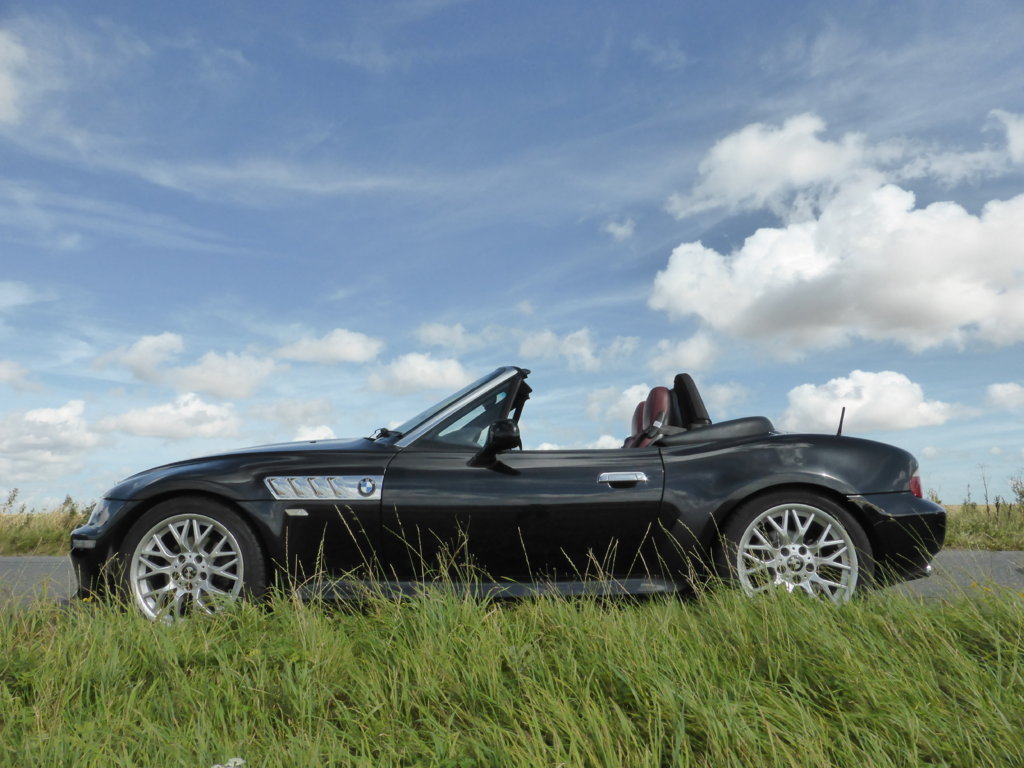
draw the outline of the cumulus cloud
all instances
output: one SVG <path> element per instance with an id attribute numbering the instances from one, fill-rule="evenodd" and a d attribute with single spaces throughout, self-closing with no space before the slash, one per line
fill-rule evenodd
<path id="1" fill-rule="evenodd" d="M 904 375 L 892 371 L 870 372 L 855 370 L 847 377 L 833 379 L 823 385 L 803 384 L 791 390 L 788 395 L 789 404 L 779 424 L 782 429 L 790 431 L 835 431 L 838 425 L 841 409 L 846 406 L 845 431 L 865 432 L 897 430 L 944 424 L 952 415 L 953 406 L 945 402 L 925 400 L 922 388 Z"/>
<path id="2" fill-rule="evenodd" d="M 245 398 L 251 396 L 266 378 L 281 367 L 271 359 L 259 358 L 245 354 L 228 353 L 223 355 L 213 352 L 208 352 L 194 365 L 174 370 L 173 377 L 179 389 L 206 392 L 222 398 Z"/>
<path id="3" fill-rule="evenodd" d="M 277 356 L 286 359 L 307 362 L 324 363 L 365 362 L 375 359 L 385 344 L 380 340 L 361 333 L 338 328 L 319 338 L 305 337 L 276 351 Z"/>
<path id="4" fill-rule="evenodd" d="M 671 195 L 666 207 L 678 219 L 712 208 L 749 209 L 770 208 L 777 211 L 798 189 L 805 195 L 820 195 L 848 178 L 863 173 L 870 164 L 864 135 L 850 133 L 837 143 L 818 138 L 826 126 L 821 118 L 812 114 L 803 114 L 791 118 L 779 127 L 759 123 L 751 124 L 717 142 L 699 166 L 700 180 L 690 195 Z"/>
<path id="5" fill-rule="evenodd" d="M 723 412 L 729 412 L 734 408 L 746 401 L 749 394 L 747 389 L 743 385 L 733 382 L 721 384 L 715 384 L 701 390 L 701 397 L 710 412 L 711 417 L 716 420 L 721 420 L 721 416 L 715 415 Z"/>
<path id="6" fill-rule="evenodd" d="M 57 408 L 44 408 L 9 414 L 0 419 L 0 475 L 7 484 L 51 478 L 56 474 L 72 471 L 78 468 L 85 453 L 99 443 L 99 438 L 84 418 L 84 401 L 73 400 Z"/>
<path id="7" fill-rule="evenodd" d="M 588 417 L 595 421 L 602 422 L 614 422 L 625 427 L 629 426 L 637 403 L 645 401 L 650 391 L 650 387 L 645 382 L 622 389 L 612 387 L 595 390 L 588 395 L 586 410 Z"/>
<path id="8" fill-rule="evenodd" d="M 135 409 L 119 415 L 103 418 L 97 422 L 96 428 L 103 431 L 118 431 L 137 436 L 154 437 L 173 440 L 200 437 L 208 438 L 236 436 L 242 421 L 231 404 L 207 404 L 196 393 L 185 393 L 172 402 L 140 409 Z"/>
<path id="9" fill-rule="evenodd" d="M 161 334 L 144 336 L 129 346 L 119 348 L 98 358 L 95 364 L 102 366 L 109 364 L 117 364 L 128 368 L 136 378 L 148 382 L 155 381 L 164 373 L 160 368 L 184 350 L 184 343 L 182 337 L 174 333 L 166 332 Z"/>
<path id="10" fill-rule="evenodd" d="M 628 218 L 622 221 L 609 221 L 604 225 L 603 230 L 613 238 L 617 242 L 622 242 L 632 237 L 635 231 L 635 222 L 632 218 Z"/>
<path id="11" fill-rule="evenodd" d="M 251 413 L 254 417 L 276 422 L 293 433 L 295 440 L 331 439 L 336 436 L 334 430 L 327 424 L 332 418 L 333 408 L 329 400 L 324 398 L 309 400 L 283 400 L 252 408 Z"/>
<path id="12" fill-rule="evenodd" d="M 336 436 L 332 428 L 326 425 L 319 425 L 317 426 L 308 426 L 300 427 L 297 431 L 294 438 L 295 441 L 304 441 L 334 439 Z"/>
<path id="13" fill-rule="evenodd" d="M 457 390 L 469 383 L 471 378 L 458 361 L 450 358 L 437 359 L 423 353 L 410 353 L 401 356 L 372 374 L 369 379 L 370 386 L 373 390 L 400 393 L 404 393 L 430 389 Z"/>
<path id="14" fill-rule="evenodd" d="M 937 202 L 920 209 L 913 194 L 889 180 L 908 175 L 946 176 L 972 172 L 990 161 L 977 153 L 922 152 L 906 145 L 869 146 L 863 137 L 852 133 L 835 142 L 818 137 L 825 124 L 814 115 L 801 115 L 777 127 L 755 124 L 716 143 L 701 166 L 701 178 L 690 196 L 673 198 L 669 206 L 679 216 L 717 206 L 739 209 L 769 208 L 781 216 L 784 226 L 757 229 L 737 251 L 725 255 L 698 242 L 683 243 L 672 252 L 668 264 L 656 277 L 648 305 L 679 317 L 697 316 L 706 327 L 736 337 L 766 341 L 783 356 L 796 356 L 809 349 L 836 346 L 856 338 L 896 342 L 917 351 L 945 344 L 961 345 L 976 339 L 1007 345 L 1024 339 L 1024 245 L 1024 196 L 990 201 L 976 215 L 955 202 Z M 1017 116 L 1001 113 L 1011 147 L 1017 136 Z M 1008 164 L 1011 148 L 995 166 Z"/>
<path id="15" fill-rule="evenodd" d="M 656 353 L 649 362 L 650 368 L 657 373 L 664 375 L 688 371 L 706 370 L 712 365 L 717 356 L 717 347 L 708 333 L 698 332 L 689 338 L 675 343 L 665 340 L 658 341 Z"/>
<path id="16" fill-rule="evenodd" d="M 471 345 L 472 339 L 462 324 L 448 325 L 440 323 L 427 323 L 420 326 L 416 332 L 417 338 L 422 342 L 429 345 L 447 347 L 455 349 L 463 349 Z"/>
<path id="17" fill-rule="evenodd" d="M 987 401 L 991 406 L 1001 409 L 1011 410 L 1024 409 L 1024 386 L 1014 382 L 990 384 L 986 389 Z"/>
<path id="18" fill-rule="evenodd" d="M 496 326 L 488 326 L 475 333 L 471 333 L 460 323 L 449 325 L 441 323 L 425 323 L 418 327 L 415 333 L 418 340 L 426 345 L 441 347 L 454 351 L 462 351 L 499 343 L 507 334 L 507 330 Z"/>
<path id="19" fill-rule="evenodd" d="M 952 202 L 934 203 L 922 209 L 914 207 L 914 194 L 889 184 L 868 189 L 855 184 L 839 193 L 827 204 L 817 220 L 756 231 L 738 251 L 726 256 L 695 241 L 675 248 L 665 269 L 657 274 L 648 304 L 678 317 L 697 315 L 710 328 L 742 338 L 773 341 L 775 350 L 797 354 L 807 349 L 835 346 L 856 338 L 894 341 L 918 351 L 948 343 L 961 345 L 974 338 L 1005 345 L 1024 339 L 1024 272 L 1020 268 L 1024 238 L 1024 194 L 1007 201 L 992 201 L 976 216 Z"/>
<path id="20" fill-rule="evenodd" d="M 522 339 L 518 353 L 525 358 L 563 358 L 572 370 L 596 371 L 605 363 L 617 361 L 632 355 L 639 345 L 639 338 L 619 336 L 614 338 L 600 354 L 589 329 L 585 328 L 561 336 L 550 330 L 546 330 L 529 334 Z"/>

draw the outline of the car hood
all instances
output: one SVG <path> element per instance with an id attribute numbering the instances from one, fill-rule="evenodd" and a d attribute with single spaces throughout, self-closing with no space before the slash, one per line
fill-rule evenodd
<path id="1" fill-rule="evenodd" d="M 324 468 L 352 466 L 353 471 L 366 472 L 383 468 L 395 451 L 392 446 L 365 438 L 291 442 L 250 447 L 213 455 L 188 459 L 151 468 L 126 478 L 105 494 L 106 499 L 128 500 L 142 498 L 165 492 L 188 489 L 221 493 L 237 498 L 252 497 L 252 493 L 242 493 L 242 486 L 261 487 L 263 476 L 276 473 L 287 474 L 314 473 Z"/>

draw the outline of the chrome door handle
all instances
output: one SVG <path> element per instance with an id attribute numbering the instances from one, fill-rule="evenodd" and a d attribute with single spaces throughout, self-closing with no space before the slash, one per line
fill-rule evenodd
<path id="1" fill-rule="evenodd" d="M 599 475 L 597 482 L 602 483 L 614 484 L 619 483 L 633 483 L 648 482 L 648 478 L 644 472 L 606 472 Z"/>

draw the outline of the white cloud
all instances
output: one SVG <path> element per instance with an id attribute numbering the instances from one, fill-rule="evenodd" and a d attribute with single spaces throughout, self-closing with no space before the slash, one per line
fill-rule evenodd
<path id="1" fill-rule="evenodd" d="M 84 403 L 80 400 L 73 400 L 57 408 L 44 408 L 9 414 L 0 419 L 0 476 L 10 487 L 19 482 L 51 479 L 56 475 L 78 469 L 84 454 L 99 442 L 99 438 L 84 419 Z"/>
<path id="2" fill-rule="evenodd" d="M 5 383 L 10 385 L 17 389 L 25 389 L 29 388 L 28 375 L 28 370 L 18 363 L 10 360 L 0 360 L 0 383 Z"/>
<path id="3" fill-rule="evenodd" d="M 416 331 L 416 336 L 422 343 L 435 346 L 440 346 L 460 350 L 472 345 L 473 340 L 461 323 L 453 325 L 447 325 L 440 323 L 427 323 L 420 326 Z"/>
<path id="4" fill-rule="evenodd" d="M 332 421 L 333 409 L 329 400 L 325 398 L 310 400 L 285 400 L 251 408 L 251 416 L 276 422 L 293 433 L 295 441 L 321 439 L 331 439 L 336 436 L 334 430 L 325 422 Z"/>
<path id="5" fill-rule="evenodd" d="M 181 335 L 166 332 L 161 334 L 144 336 L 128 347 L 121 347 L 98 358 L 95 363 L 101 366 L 113 363 L 125 366 L 140 380 L 149 382 L 158 380 L 163 373 L 159 368 L 184 350 L 184 344 Z"/>
<path id="6" fill-rule="evenodd" d="M 283 400 L 260 406 L 253 407 L 251 412 L 254 417 L 276 422 L 290 429 L 296 429 L 325 422 L 330 420 L 333 412 L 332 405 L 326 397 L 312 400 Z"/>
<path id="7" fill-rule="evenodd" d="M 622 447 L 624 439 L 603 433 L 600 437 L 593 441 L 581 444 L 577 443 L 566 445 L 549 442 L 543 442 L 531 450 L 548 451 L 578 449 L 597 450 L 618 449 Z"/>
<path id="8" fill-rule="evenodd" d="M 638 403 L 646 401 L 651 388 L 645 382 L 628 387 L 622 391 L 615 387 L 604 388 L 591 392 L 587 398 L 586 414 L 593 420 L 600 422 L 615 422 L 626 427 L 630 424 L 633 414 Z"/>
<path id="9" fill-rule="evenodd" d="M 589 329 L 584 328 L 561 336 L 550 330 L 546 330 L 529 334 L 522 339 L 519 349 L 520 356 L 527 358 L 563 358 L 573 370 L 596 371 L 606 362 L 616 362 L 633 354 L 639 345 L 639 337 L 615 337 L 603 352 L 599 354 Z"/>
<path id="10" fill-rule="evenodd" d="M 334 439 L 336 436 L 332 428 L 326 425 L 320 425 L 316 426 L 305 426 L 298 429 L 294 438 L 295 441 L 305 441 Z"/>
<path id="11" fill-rule="evenodd" d="M 696 315 L 710 328 L 742 338 L 763 340 L 782 356 L 796 356 L 808 349 L 836 346 L 856 338 L 893 341 L 917 351 L 949 343 L 961 345 L 974 338 L 1005 345 L 1024 339 L 1024 272 L 1020 268 L 1024 238 L 1024 194 L 1007 201 L 991 201 L 975 216 L 953 202 L 936 202 L 922 209 L 914 207 L 914 195 L 894 185 L 848 184 L 825 204 L 818 219 L 754 232 L 739 250 L 727 256 L 693 241 L 675 248 L 665 269 L 656 276 L 648 305 L 680 317 Z"/>
<path id="12" fill-rule="evenodd" d="M 610 221 L 606 223 L 603 229 L 607 234 L 611 235 L 614 240 L 618 242 L 622 242 L 632 237 L 635 231 L 635 222 L 632 218 L 628 218 L 623 221 Z"/>
<path id="13" fill-rule="evenodd" d="M 402 393 L 433 389 L 457 390 L 469 383 L 471 378 L 458 361 L 450 358 L 436 359 L 421 353 L 409 353 L 398 358 L 371 375 L 369 379 L 370 386 L 373 390 Z"/>
<path id="14" fill-rule="evenodd" d="M 730 411 L 735 407 L 745 402 L 749 394 L 747 388 L 737 383 L 714 384 L 701 390 L 701 397 L 714 420 L 722 420 L 716 413 Z"/>
<path id="15" fill-rule="evenodd" d="M 991 200 L 976 215 L 954 202 L 936 202 L 918 209 L 914 194 L 891 182 L 903 178 L 926 176 L 947 182 L 1005 171 L 1024 149 L 1024 118 L 998 110 L 992 114 L 1006 127 L 1007 149 L 951 153 L 905 141 L 870 146 L 860 134 L 847 134 L 837 142 L 820 138 L 825 123 L 815 115 L 798 115 L 780 126 L 750 125 L 716 143 L 699 167 L 701 177 L 689 196 L 673 196 L 668 207 L 680 217 L 713 207 L 774 210 L 784 225 L 756 230 L 735 252 L 726 255 L 694 241 L 680 244 L 655 279 L 648 305 L 674 316 L 700 318 L 707 327 L 736 337 L 765 341 L 781 357 L 797 357 L 808 349 L 841 345 L 855 339 L 894 341 L 915 351 L 978 340 L 1004 345 L 1024 341 L 1024 194 L 1007 200 Z"/>
<path id="16" fill-rule="evenodd" d="M 21 87 L 18 76 L 19 71 L 27 62 L 27 53 L 20 41 L 10 32 L 0 29 L 0 124 L 14 124 L 19 121 L 21 113 L 20 109 Z"/>
<path id="17" fill-rule="evenodd" d="M 825 123 L 815 115 L 798 115 L 780 126 L 750 125 L 716 143 L 699 167 L 701 178 L 689 196 L 672 196 L 668 208 L 679 217 L 718 206 L 736 210 L 769 208 L 783 220 L 783 226 L 757 230 L 732 254 L 719 253 L 696 241 L 675 248 L 665 269 L 657 274 L 649 304 L 677 316 L 696 315 L 709 327 L 743 338 L 769 340 L 782 357 L 796 357 L 807 349 L 840 345 L 855 338 L 894 341 L 917 351 L 949 343 L 961 346 L 974 338 L 1005 345 L 1024 339 L 1024 273 L 1019 269 L 1024 239 L 1024 196 L 988 202 L 976 216 L 954 202 L 938 202 L 917 209 L 914 195 L 892 182 L 925 176 L 947 183 L 1004 172 L 1024 151 L 1024 118 L 998 110 L 992 113 L 1006 127 L 1007 149 L 954 153 L 907 141 L 870 145 L 861 134 L 847 134 L 837 142 L 820 138 Z"/>
<path id="18" fill-rule="evenodd" d="M 318 339 L 305 337 L 276 351 L 277 356 L 286 359 L 307 362 L 323 363 L 366 362 L 375 359 L 385 345 L 382 341 L 361 333 L 338 328 Z"/>
<path id="19" fill-rule="evenodd" d="M 599 369 L 600 361 L 596 355 L 589 329 L 584 328 L 561 337 L 552 331 L 548 330 L 530 334 L 521 341 L 519 352 L 524 358 L 545 358 L 564 357 L 571 368 L 591 371 Z"/>
<path id="20" fill-rule="evenodd" d="M 267 358 L 259 358 L 246 354 L 227 353 L 223 355 L 211 351 L 207 353 L 194 365 L 177 369 L 172 376 L 179 390 L 202 391 L 224 398 L 245 398 L 251 396 L 267 377 L 280 368 L 279 364 Z"/>
<path id="21" fill-rule="evenodd" d="M 897 430 L 944 424 L 952 416 L 953 406 L 940 401 L 926 401 L 921 386 L 908 379 L 905 375 L 890 371 L 870 372 L 855 370 L 848 377 L 832 379 L 824 385 L 802 384 L 788 393 L 789 405 L 779 423 L 781 428 L 790 431 L 836 431 L 842 407 L 846 407 L 844 430 L 850 432 L 863 432 Z"/>
<path id="22" fill-rule="evenodd" d="M 675 343 L 665 340 L 658 341 L 657 352 L 649 362 L 649 367 L 658 374 L 674 374 L 679 372 L 705 370 L 712 365 L 717 356 L 718 348 L 707 333 L 699 332 L 689 338 Z"/>
<path id="23" fill-rule="evenodd" d="M 991 384 L 986 389 L 987 401 L 990 405 L 1001 409 L 1014 410 L 1024 408 L 1024 386 L 1013 382 Z"/>
<path id="24" fill-rule="evenodd" d="M 119 415 L 101 419 L 95 426 L 102 431 L 118 431 L 133 435 L 169 439 L 206 438 L 236 436 L 242 421 L 231 404 L 218 405 L 206 403 L 196 393 L 185 393 L 172 402 L 141 409 L 135 409 Z"/>
<path id="25" fill-rule="evenodd" d="M 757 209 L 767 207 L 778 211 L 787 197 L 799 189 L 806 195 L 817 196 L 854 175 L 864 172 L 868 164 L 864 137 L 860 134 L 848 134 L 838 143 L 818 138 L 825 128 L 824 120 L 814 114 L 803 114 L 791 118 L 779 127 L 757 123 L 749 125 L 717 142 L 699 166 L 700 180 L 689 196 L 672 195 L 667 204 L 668 211 L 679 219 L 718 206 L 736 209 Z"/>
<path id="26" fill-rule="evenodd" d="M 1002 123 L 1007 135 L 1007 149 L 1011 160 L 1015 163 L 1024 163 L 1024 116 L 997 109 L 990 113 Z"/>

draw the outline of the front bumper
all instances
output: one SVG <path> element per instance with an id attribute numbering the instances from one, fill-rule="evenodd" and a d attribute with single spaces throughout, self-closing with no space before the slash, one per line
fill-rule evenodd
<path id="1" fill-rule="evenodd" d="M 77 596 L 81 598 L 104 594 L 113 575 L 112 570 L 116 562 L 114 545 L 118 533 L 126 524 L 125 511 L 133 502 L 105 499 L 96 506 L 87 524 L 73 530 L 70 535 L 70 558 L 78 584 Z"/>
<path id="2" fill-rule="evenodd" d="M 931 562 L 944 543 L 946 528 L 946 510 L 938 504 L 915 496 L 909 492 L 866 494 L 847 497 L 856 506 L 866 526 L 876 565 L 876 581 L 887 583 L 911 580 L 927 576 L 931 573 Z"/>

